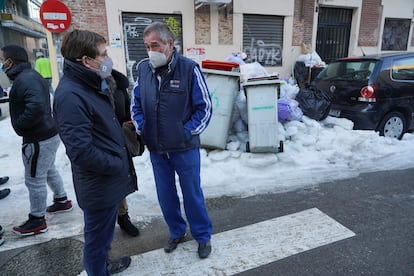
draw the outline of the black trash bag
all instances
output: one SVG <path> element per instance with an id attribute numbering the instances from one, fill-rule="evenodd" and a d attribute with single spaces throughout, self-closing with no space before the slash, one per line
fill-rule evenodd
<path id="1" fill-rule="evenodd" d="M 304 115 L 309 117 L 318 121 L 325 119 L 328 115 L 330 110 L 331 104 L 331 99 L 327 94 L 313 86 L 308 86 L 304 88 L 301 88 L 296 96 L 295 100 L 298 101 L 300 107 Z"/>
<path id="2" fill-rule="evenodd" d="M 306 67 L 304 62 L 298 61 L 297 61 L 294 66 L 294 76 L 297 83 L 302 83 L 304 84 L 308 82 L 309 74 L 309 67 Z"/>

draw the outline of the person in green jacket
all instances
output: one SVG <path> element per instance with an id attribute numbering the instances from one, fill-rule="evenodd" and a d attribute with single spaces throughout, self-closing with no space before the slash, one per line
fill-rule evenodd
<path id="1" fill-rule="evenodd" d="M 39 51 L 35 53 L 37 54 L 36 55 L 35 70 L 46 80 L 48 81 L 50 94 L 53 94 L 52 81 L 52 72 L 50 59 L 44 56 L 43 52 Z"/>

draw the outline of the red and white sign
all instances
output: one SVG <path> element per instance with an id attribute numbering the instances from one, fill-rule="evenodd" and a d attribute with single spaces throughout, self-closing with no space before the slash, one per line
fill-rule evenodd
<path id="1" fill-rule="evenodd" d="M 47 0 L 41 5 L 40 10 L 40 18 L 42 23 L 45 28 L 51 32 L 55 33 L 59 33 L 65 31 L 70 27 L 71 21 L 71 15 L 70 11 L 66 5 L 60 1 L 56 0 Z"/>

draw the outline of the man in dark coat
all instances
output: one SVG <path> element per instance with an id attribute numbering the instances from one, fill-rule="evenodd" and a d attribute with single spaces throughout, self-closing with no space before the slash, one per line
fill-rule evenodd
<path id="1" fill-rule="evenodd" d="M 22 157 L 25 170 L 25 184 L 29 192 L 30 208 L 29 219 L 20 226 L 13 227 L 13 232 L 23 236 L 34 235 L 46 232 L 47 228 L 45 217 L 46 212 L 55 212 L 70 211 L 72 207 L 71 201 L 67 200 L 67 196 L 62 179 L 54 164 L 57 151 L 60 141 L 51 113 L 50 98 L 48 85 L 41 75 L 31 68 L 26 50 L 19 45 L 5 45 L 0 52 L 0 60 L 2 69 L 13 83 L 9 96 L 9 107 L 11 122 L 16 133 L 22 137 Z M 47 184 L 54 193 L 54 204 L 46 208 L 47 192 Z"/>
<path id="2" fill-rule="evenodd" d="M 83 264 L 88 275 L 97 275 L 102 276 L 121 271 L 129 266 L 131 259 L 127 257 L 121 258 L 115 267 L 120 269 L 113 271 L 108 264 L 108 251 L 113 238 L 119 202 L 129 194 L 137 190 L 137 181 L 134 167 L 119 123 L 114 112 L 113 106 L 114 100 L 108 88 L 108 83 L 104 80 L 111 75 L 112 67 L 112 60 L 108 57 L 106 49 L 106 40 L 99 34 L 84 30 L 75 30 L 65 35 L 62 41 L 61 52 L 64 58 L 63 75 L 55 92 L 53 109 L 55 118 L 61 138 L 66 147 L 66 152 L 71 162 L 74 186 L 78 203 L 84 213 L 84 239 Z"/>

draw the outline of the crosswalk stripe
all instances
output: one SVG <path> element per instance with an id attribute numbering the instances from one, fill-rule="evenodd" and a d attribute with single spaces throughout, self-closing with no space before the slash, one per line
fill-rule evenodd
<path id="1" fill-rule="evenodd" d="M 180 244 L 173 253 L 166 254 L 162 248 L 131 257 L 132 261 L 130 267 L 118 275 L 231 275 L 251 269 L 309 250 L 341 240 L 355 236 L 353 232 L 331 218 L 316 208 L 312 208 L 300 212 L 276 218 L 213 235 L 211 242 L 213 250 L 210 256 L 206 259 L 200 260 L 197 254 L 197 243 L 193 240 Z"/>

